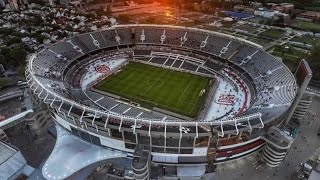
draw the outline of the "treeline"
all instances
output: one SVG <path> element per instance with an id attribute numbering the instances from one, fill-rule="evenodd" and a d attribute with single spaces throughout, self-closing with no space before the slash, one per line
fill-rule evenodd
<path id="1" fill-rule="evenodd" d="M 2 64 L 5 68 L 12 67 L 18 70 L 18 75 L 20 70 L 22 74 L 23 72 L 23 68 L 25 65 L 26 56 L 27 56 L 29 48 L 22 43 L 21 39 L 24 37 L 30 36 L 30 34 L 28 33 L 23 33 L 13 30 L 15 29 L 9 28 L 0 28 L 0 33 L 2 41 L 3 39 L 2 45 L 0 48 L 0 64 Z M 40 41 L 43 38 L 35 34 L 35 38 L 37 36 Z"/>
<path id="2" fill-rule="evenodd" d="M 196 3 L 200 4 L 205 1 L 207 7 L 210 8 L 220 8 L 231 9 L 236 5 L 240 4 L 245 5 L 249 5 L 251 1 L 247 0 L 244 0 L 240 2 L 224 0 L 210 0 L 206 1 L 200 0 L 133 0 L 133 2 L 140 4 L 146 4 L 156 2 L 160 3 L 164 5 L 173 5 L 178 7 L 179 8 L 185 8 L 189 10 L 194 10 L 193 4 Z M 266 0 L 258 0 L 255 2 L 260 2 L 265 7 L 267 7 L 267 3 L 292 3 L 295 5 L 295 9 L 306 10 L 319 11 L 320 13 L 320 4 L 319 0 Z M 111 0 L 93 0 L 93 4 L 111 3 L 113 1 Z M 120 3 L 120 2 L 124 3 L 124 4 L 129 1 L 126 0 L 114 0 L 114 3 Z"/>
<path id="3" fill-rule="evenodd" d="M 320 59 L 319 61 L 320 53 L 320 43 L 318 43 L 318 44 L 314 46 L 311 52 L 310 57 L 306 60 L 308 61 L 311 68 L 313 72 L 313 80 L 315 80 L 319 82 L 320 80 Z"/>
<path id="4" fill-rule="evenodd" d="M 0 64 L 2 64 L 7 67 L 15 67 L 24 66 L 27 54 L 27 52 L 24 48 L 19 46 L 14 47 L 10 47 L 2 46 L 4 47 L 0 47 Z"/>
<path id="5" fill-rule="evenodd" d="M 41 34 L 41 33 L 45 31 L 38 31 L 34 33 L 30 33 L 26 32 L 22 33 L 12 28 L 0 28 L 0 35 L 4 41 L 3 44 L 7 46 L 11 46 L 13 44 L 21 43 L 21 39 L 25 37 L 35 38 L 39 43 L 43 43 L 43 40 L 47 37 Z"/>
<path id="6" fill-rule="evenodd" d="M 316 11 L 320 12 L 320 1 L 318 0 L 271 0 L 267 2 L 276 3 L 290 3 L 294 4 L 295 9 L 305 10 Z"/>

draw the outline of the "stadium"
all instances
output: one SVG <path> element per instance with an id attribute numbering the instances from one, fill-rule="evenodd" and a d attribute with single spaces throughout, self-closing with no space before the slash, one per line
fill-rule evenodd
<path id="1" fill-rule="evenodd" d="M 59 42 L 35 54 L 29 61 L 26 71 L 27 80 L 34 95 L 49 106 L 55 121 L 59 127 L 81 138 L 86 142 L 120 153 L 125 153 L 124 157 L 132 160 L 131 164 L 135 179 L 149 179 L 152 167 L 173 168 L 178 176 L 193 166 L 193 176 L 200 176 L 210 171 L 215 164 L 224 163 L 246 156 L 261 149 L 266 142 L 260 137 L 265 135 L 268 127 L 277 126 L 283 122 L 297 94 L 297 85 L 295 77 L 283 63 L 264 51 L 261 46 L 249 41 L 226 34 L 195 28 L 160 25 L 118 25 L 103 30 L 77 35 Z M 105 159 L 90 160 L 86 165 L 77 165 L 69 171 L 57 168 L 51 170 L 49 166 L 58 166 L 59 162 L 49 157 L 42 172 L 47 179 L 64 178 L 88 165 Z M 53 178 L 52 172 L 59 174 Z M 53 153 L 58 145 L 59 137 Z"/>

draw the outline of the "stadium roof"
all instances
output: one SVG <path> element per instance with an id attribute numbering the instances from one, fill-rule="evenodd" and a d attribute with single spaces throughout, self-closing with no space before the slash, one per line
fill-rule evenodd
<path id="1" fill-rule="evenodd" d="M 22 170 L 27 163 L 23 156 L 22 156 L 21 152 L 14 148 L 0 141 L 0 179 L 10 179 L 14 176 L 15 176 L 18 171 L 21 171 L 22 173 Z"/>
<path id="2" fill-rule="evenodd" d="M 70 176 L 76 172 L 94 163 L 102 161 L 109 159 L 116 158 L 126 157 L 128 154 L 121 152 L 103 148 L 92 144 L 86 141 L 71 134 L 60 127 L 56 125 L 57 133 L 57 139 L 56 144 L 52 152 L 47 160 L 44 165 L 42 171 L 43 176 L 47 179 L 64 179 Z"/>
<path id="3" fill-rule="evenodd" d="M 318 164 L 312 171 L 308 179 L 309 180 L 319 180 L 320 178 L 320 164 Z"/>

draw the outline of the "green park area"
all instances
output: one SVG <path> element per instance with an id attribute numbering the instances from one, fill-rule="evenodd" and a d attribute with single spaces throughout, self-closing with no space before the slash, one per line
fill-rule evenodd
<path id="1" fill-rule="evenodd" d="M 302 30 L 309 31 L 316 33 L 320 33 L 320 23 L 311 22 L 305 21 L 298 21 L 295 26 L 300 29 Z"/>
<path id="2" fill-rule="evenodd" d="M 288 66 L 289 69 L 293 72 L 294 72 L 302 59 L 305 59 L 309 64 L 313 72 L 313 79 L 316 80 L 320 80 L 320 70 L 319 72 L 320 66 L 320 59 L 319 61 L 320 53 L 320 46 L 314 46 L 311 51 L 307 51 L 300 49 L 298 49 L 290 45 L 286 44 L 282 46 L 278 45 L 274 46 L 271 54 L 278 57 L 282 58 L 283 63 Z"/>
<path id="3" fill-rule="evenodd" d="M 260 45 L 263 46 L 271 42 L 264 39 L 253 37 L 250 38 L 248 40 Z"/>
<path id="4" fill-rule="evenodd" d="M 260 33 L 260 34 L 257 35 L 267 38 L 274 39 L 276 39 L 274 40 L 279 39 L 283 36 L 284 32 L 285 31 L 274 29 L 269 29 L 265 31 Z"/>
<path id="5" fill-rule="evenodd" d="M 297 42 L 305 44 L 313 45 L 320 44 L 320 37 L 319 37 L 308 35 L 305 36 L 297 37 L 292 38 L 290 41 L 295 42 Z"/>

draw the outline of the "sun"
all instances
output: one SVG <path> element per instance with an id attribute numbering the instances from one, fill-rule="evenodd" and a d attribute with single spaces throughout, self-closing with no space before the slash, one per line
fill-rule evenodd
<path id="1" fill-rule="evenodd" d="M 165 16 L 168 17 L 172 17 L 172 15 L 170 11 L 165 11 Z"/>

